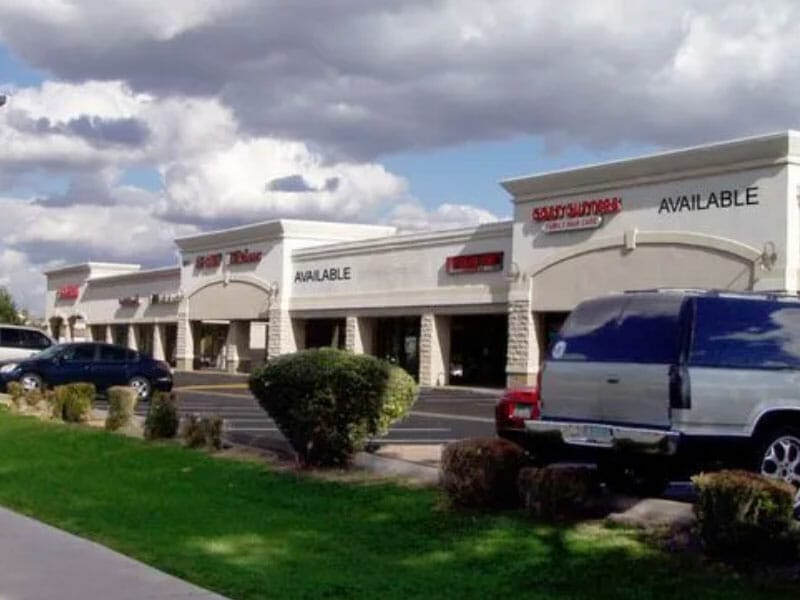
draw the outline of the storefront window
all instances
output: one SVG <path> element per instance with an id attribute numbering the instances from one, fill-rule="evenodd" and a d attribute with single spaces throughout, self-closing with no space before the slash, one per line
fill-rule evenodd
<path id="1" fill-rule="evenodd" d="M 305 348 L 313 348 L 330 347 L 344 349 L 345 345 L 345 319 L 308 319 L 305 324 Z"/>
<path id="2" fill-rule="evenodd" d="M 413 377 L 418 378 L 419 362 L 420 317 L 400 317 L 398 318 L 382 318 L 376 320 L 376 355 L 400 366 L 410 373 Z"/>

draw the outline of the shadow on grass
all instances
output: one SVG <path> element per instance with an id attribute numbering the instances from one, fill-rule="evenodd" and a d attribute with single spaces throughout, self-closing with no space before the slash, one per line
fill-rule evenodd
<path id="1" fill-rule="evenodd" d="M 167 571 L 235 598 L 480 598 L 508 596 L 530 598 L 683 598 L 691 594 L 706 598 L 796 597 L 795 590 L 760 587 L 757 582 L 737 579 L 686 558 L 669 556 L 641 543 L 631 531 L 598 525 L 554 526 L 536 524 L 516 514 L 453 513 L 440 508 L 436 492 L 382 483 L 342 483 L 271 471 L 251 462 L 224 461 L 169 445 L 154 445 L 113 435 L 0 415 L 0 503 L 103 543 Z"/>

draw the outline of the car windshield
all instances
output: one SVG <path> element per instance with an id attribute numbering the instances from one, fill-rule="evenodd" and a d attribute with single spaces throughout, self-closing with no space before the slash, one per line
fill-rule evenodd
<path id="1" fill-rule="evenodd" d="M 36 358 L 48 359 L 53 358 L 67 347 L 63 344 L 56 344 L 42 351 L 35 354 Z"/>

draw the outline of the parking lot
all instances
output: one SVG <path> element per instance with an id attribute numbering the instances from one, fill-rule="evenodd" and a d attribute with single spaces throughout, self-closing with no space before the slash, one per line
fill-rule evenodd
<path id="1" fill-rule="evenodd" d="M 180 400 L 180 409 L 183 414 L 218 415 L 224 419 L 226 438 L 235 443 L 271 449 L 288 449 L 288 445 L 275 424 L 247 390 L 247 380 L 244 376 L 213 373 L 175 373 L 175 388 Z M 387 435 L 375 440 L 378 444 L 387 443 L 412 445 L 441 444 L 471 436 L 494 435 L 493 408 L 500 391 L 448 389 L 423 389 L 409 416 L 394 426 Z M 146 406 L 139 406 L 136 411 L 142 415 L 146 412 Z"/>

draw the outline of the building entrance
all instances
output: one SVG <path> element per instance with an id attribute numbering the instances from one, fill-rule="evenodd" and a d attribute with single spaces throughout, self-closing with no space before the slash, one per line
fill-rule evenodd
<path id="1" fill-rule="evenodd" d="M 378 357 L 388 360 L 402 367 L 417 380 L 419 376 L 419 352 L 420 330 L 420 317 L 401 317 L 397 318 L 380 318 L 375 321 L 375 352 Z"/>
<path id="2" fill-rule="evenodd" d="M 230 325 L 228 322 L 219 322 L 203 321 L 195 324 L 195 341 L 196 345 L 195 354 L 196 369 L 214 369 L 225 370 L 227 366 L 226 343 L 228 336 L 228 329 Z"/>
<path id="3" fill-rule="evenodd" d="M 506 377 L 505 371 L 508 333 L 508 318 L 506 314 L 490 314 L 488 315 L 453 315 L 451 321 L 450 384 L 495 387 L 503 387 Z"/>

